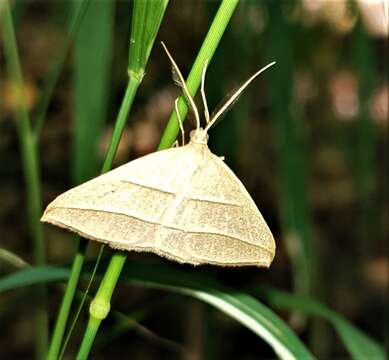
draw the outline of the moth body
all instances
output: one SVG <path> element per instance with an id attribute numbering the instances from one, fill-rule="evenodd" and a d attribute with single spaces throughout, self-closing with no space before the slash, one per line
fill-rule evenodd
<path id="1" fill-rule="evenodd" d="M 41 220 L 73 231 L 84 237 L 105 243 L 114 248 L 123 250 L 151 252 L 175 261 L 196 265 L 201 264 L 211 264 L 225 266 L 243 266 L 250 265 L 268 267 L 275 256 L 275 244 L 272 234 L 258 209 L 243 185 L 221 158 L 213 154 L 208 147 L 208 130 L 227 109 L 254 78 L 270 65 L 260 70 L 241 86 L 211 118 L 209 115 L 204 92 L 205 65 L 202 78 L 202 93 L 205 110 L 206 127 L 201 129 L 198 111 L 187 89 L 178 68 L 168 52 L 167 52 L 178 74 L 180 82 L 194 112 L 197 122 L 197 128 L 190 133 L 190 142 L 186 145 L 156 152 L 137 159 L 65 192 L 48 205 Z M 183 129 L 176 102 L 176 111 L 183 136 Z"/>

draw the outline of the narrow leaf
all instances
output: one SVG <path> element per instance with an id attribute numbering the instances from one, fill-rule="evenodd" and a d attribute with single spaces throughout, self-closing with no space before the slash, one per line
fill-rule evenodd
<path id="1" fill-rule="evenodd" d="M 129 63 L 128 69 L 130 78 L 133 77 L 140 81 L 143 77 L 145 68 L 147 62 L 163 17 L 165 11 L 169 0 L 149 1 L 138 0 L 134 2 L 132 21 L 130 46 Z"/>
<path id="2" fill-rule="evenodd" d="M 380 345 L 351 324 L 339 314 L 317 301 L 307 296 L 297 295 L 290 294 L 270 287 L 257 287 L 253 292 L 260 297 L 264 299 L 272 306 L 276 308 L 302 312 L 308 315 L 314 315 L 327 320 L 332 324 L 348 350 L 354 359 L 359 360 L 369 359 L 382 360 L 386 359 L 384 352 Z"/>
<path id="3" fill-rule="evenodd" d="M 142 286 L 166 290 L 182 294 L 196 298 L 211 305 L 230 316 L 255 333 L 269 344 L 281 359 L 312 359 L 313 355 L 309 351 L 293 332 L 272 310 L 268 308 L 251 296 L 238 290 L 226 288 L 204 276 L 181 270 L 177 270 L 169 266 L 162 266 L 139 264 L 132 263 L 124 269 L 122 281 L 138 284 Z"/>
<path id="4" fill-rule="evenodd" d="M 69 272 L 68 268 L 63 268 L 52 266 L 39 266 L 35 267 L 29 267 L 1 278 L 0 279 L 0 292 L 19 288 L 30 285 L 41 283 L 45 283 L 55 281 L 59 281 L 67 279 Z"/>
<path id="5" fill-rule="evenodd" d="M 111 56 L 114 1 L 95 1 L 90 4 L 88 11 L 85 15 L 76 38 L 75 47 L 75 75 L 74 80 L 75 84 L 74 99 L 74 129 L 73 152 L 74 156 L 73 181 L 77 184 L 87 180 L 96 175 L 99 167 L 98 156 L 98 144 L 106 118 L 107 112 L 110 64 Z"/>
<path id="6" fill-rule="evenodd" d="M 302 119 L 298 119 L 291 110 L 292 104 L 293 75 L 294 67 L 293 61 L 294 57 L 291 32 L 283 13 L 283 2 L 274 1 L 268 2 L 269 20 L 269 25 L 266 37 L 267 58 L 278 60 L 276 71 L 267 71 L 271 106 L 271 122 L 274 128 L 279 182 L 279 193 L 282 225 L 287 248 L 294 268 L 294 278 L 295 288 L 298 292 L 307 294 L 311 291 L 316 273 L 316 257 L 312 243 L 313 232 L 312 227 L 312 222 L 307 199 L 307 184 L 306 165 L 302 134 L 304 133 Z"/>

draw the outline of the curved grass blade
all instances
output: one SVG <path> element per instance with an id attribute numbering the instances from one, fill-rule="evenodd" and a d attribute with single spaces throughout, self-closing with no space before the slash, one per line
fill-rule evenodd
<path id="1" fill-rule="evenodd" d="M 10 251 L 3 248 L 0 248 L 0 264 L 2 263 L 6 265 L 7 267 L 10 266 L 18 269 L 23 268 L 29 264 L 23 260 L 25 259 L 23 259 L 16 254 Z M 0 267 L 1 270 L 3 268 L 1 267 Z"/>
<path id="2" fill-rule="evenodd" d="M 211 280 L 207 277 L 189 272 L 182 271 L 177 270 L 170 266 L 139 264 L 132 263 L 127 265 L 123 272 L 122 281 L 136 284 L 147 287 L 167 290 L 196 298 L 213 306 L 233 318 L 252 331 L 268 343 L 274 350 L 281 359 L 312 359 L 313 356 L 289 327 L 270 309 L 258 301 L 253 297 L 241 291 L 224 287 L 215 281 Z"/>
<path id="3" fill-rule="evenodd" d="M 272 306 L 279 309 L 298 311 L 306 314 L 320 317 L 330 322 L 333 326 L 351 355 L 353 359 L 360 360 L 368 359 L 385 360 L 386 358 L 384 351 L 378 343 L 366 335 L 360 330 L 355 327 L 339 314 L 312 298 L 307 296 L 290 294 L 270 287 L 257 287 L 253 292 Z"/>
<path id="4" fill-rule="evenodd" d="M 21 270 L 13 273 L 4 277 L 0 278 L 0 292 L 2 292 L 19 288 L 31 285 L 51 282 L 56 281 L 67 280 L 69 273 L 69 269 L 61 267 L 51 266 L 31 266 Z"/>

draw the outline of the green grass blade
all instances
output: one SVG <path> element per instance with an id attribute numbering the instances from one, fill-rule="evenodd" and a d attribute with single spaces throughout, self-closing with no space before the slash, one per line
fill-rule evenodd
<path id="1" fill-rule="evenodd" d="M 376 146 L 376 130 L 370 114 L 370 102 L 376 82 L 374 57 L 369 35 L 363 27 L 360 20 L 355 27 L 353 38 L 353 65 L 358 79 L 359 99 L 359 112 L 356 125 L 357 129 L 356 149 L 354 148 L 355 163 L 353 165 L 355 180 L 355 186 L 358 203 L 358 235 L 360 246 L 360 251 L 362 258 L 362 262 L 369 261 L 373 255 L 372 250 L 375 244 L 371 239 L 376 239 L 378 234 L 377 230 L 379 227 L 377 221 L 380 217 L 376 209 L 378 209 L 376 202 L 375 204 L 377 171 L 375 158 Z"/>
<path id="2" fill-rule="evenodd" d="M 51 359 L 56 360 L 58 357 L 69 314 L 76 291 L 85 256 L 84 255 L 87 244 L 86 240 L 80 239 L 78 241 L 78 250 L 73 259 L 70 271 L 70 275 L 65 290 L 55 324 L 52 337 L 50 343 L 47 359 Z"/>
<path id="3" fill-rule="evenodd" d="M 77 184 L 90 179 L 98 173 L 99 164 L 98 159 L 98 144 L 106 118 L 109 93 L 109 78 L 113 30 L 113 23 L 114 1 L 93 1 L 90 5 L 88 11 L 85 15 L 81 26 L 76 37 L 74 55 L 75 63 L 74 68 L 75 72 L 74 81 L 74 127 L 73 150 L 73 181 Z"/>
<path id="4" fill-rule="evenodd" d="M 133 13 L 131 31 L 131 36 L 129 52 L 129 56 L 128 73 L 130 78 L 134 77 L 140 80 L 143 78 L 145 72 L 145 68 L 157 33 L 169 0 L 162 0 L 158 1 L 134 1 Z"/>
<path id="5" fill-rule="evenodd" d="M 38 148 L 35 136 L 32 131 L 31 124 L 25 101 L 25 95 L 22 90 L 24 83 L 11 12 L 8 1 L 4 1 L 3 8 L 0 24 L 4 41 L 3 42 L 6 64 L 9 77 L 18 88 L 17 99 L 18 106 L 15 111 L 16 123 L 21 155 L 27 198 L 29 232 L 33 242 L 33 260 L 35 265 L 40 265 L 45 263 L 45 248 L 42 224 L 40 222 L 40 218 L 42 210 L 41 197 L 41 189 Z M 48 341 L 48 325 L 47 302 L 47 295 L 45 286 L 42 285 L 37 287 L 35 296 L 39 300 L 35 315 L 36 338 L 35 347 L 36 358 L 40 359 L 46 354 Z"/>
<path id="6" fill-rule="evenodd" d="M 42 94 L 34 111 L 34 133 L 36 137 L 39 137 L 40 132 L 44 123 L 50 102 L 68 52 L 85 14 L 87 11 L 90 4 L 91 0 L 81 0 L 78 4 L 77 10 L 74 12 L 74 17 L 72 17 L 71 23 L 64 47 L 59 53 L 52 63 L 43 80 L 42 90 Z"/>
<path id="7" fill-rule="evenodd" d="M 4 277 L 0 278 L 0 292 L 2 292 L 20 288 L 31 285 L 53 282 L 64 280 L 68 277 L 69 273 L 69 269 L 53 266 L 47 266 L 30 266 L 22 270 L 13 273 Z"/>
<path id="8" fill-rule="evenodd" d="M 3 248 L 0 248 L 0 264 L 4 264 L 8 267 L 12 267 L 18 269 L 22 268 L 28 265 L 29 264 L 23 260 L 25 259 L 23 259 L 16 254 L 10 251 Z M 3 269 L 3 266 L 1 266 L 0 269 Z"/>
<path id="9" fill-rule="evenodd" d="M 186 85 L 190 94 L 194 97 L 199 88 L 201 80 L 201 76 L 206 59 L 210 62 L 219 43 L 239 1 L 237 0 L 222 1 L 222 2 L 210 27 L 191 69 L 186 81 Z M 158 149 L 159 150 L 171 147 L 175 140 L 179 131 L 179 125 L 177 115 L 175 111 L 173 111 L 170 117 L 159 144 Z M 187 115 L 188 107 L 183 96 L 181 96 L 178 103 L 179 112 L 183 121 Z"/>
<path id="10" fill-rule="evenodd" d="M 255 333 L 270 345 L 281 359 L 310 359 L 314 357 L 293 332 L 272 310 L 268 308 L 251 296 L 239 290 L 225 288 L 215 281 L 211 281 L 208 277 L 202 276 L 198 274 L 175 269 L 169 266 L 140 264 L 130 263 L 124 270 L 122 276 L 123 281 L 137 284 L 142 286 L 171 291 L 193 297 L 211 305 L 230 316 Z"/>
<path id="11" fill-rule="evenodd" d="M 307 296 L 290 294 L 270 287 L 259 287 L 252 291 L 272 306 L 279 309 L 286 310 L 298 311 L 308 315 L 312 315 L 323 318 L 331 323 L 334 327 L 353 359 L 360 360 L 369 359 L 382 360 L 386 359 L 384 351 L 380 345 L 351 324 L 339 314 L 312 298 Z"/>
<path id="12" fill-rule="evenodd" d="M 19 25 L 23 18 L 25 14 L 27 6 L 27 3 L 23 0 L 17 0 L 12 2 L 12 13 L 14 28 L 17 30 L 19 27 Z M 0 13 L 2 10 L 2 5 L 0 1 Z"/>
<path id="13" fill-rule="evenodd" d="M 312 245 L 312 227 L 307 198 L 307 182 L 303 146 L 301 137 L 302 131 L 301 119 L 296 119 L 291 112 L 293 80 L 293 51 L 290 36 L 290 29 L 286 23 L 281 6 L 283 2 L 269 2 L 269 29 L 266 38 L 267 59 L 278 61 L 276 67 L 267 73 L 269 81 L 269 90 L 271 101 L 271 117 L 275 133 L 276 148 L 279 173 L 279 194 L 282 225 L 287 248 L 293 264 L 295 288 L 302 293 L 310 293 L 312 285 L 312 280 L 315 276 L 315 266 L 314 251 Z"/>

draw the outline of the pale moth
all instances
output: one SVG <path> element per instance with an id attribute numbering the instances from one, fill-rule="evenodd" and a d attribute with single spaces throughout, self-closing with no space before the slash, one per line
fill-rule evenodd
<path id="1" fill-rule="evenodd" d="M 207 146 L 208 130 L 216 121 L 234 102 L 249 84 L 262 72 L 275 63 L 268 65 L 253 75 L 210 117 L 204 91 L 206 63 L 202 75 L 201 92 L 204 108 L 206 125 L 202 129 L 197 108 L 186 87 L 181 73 L 166 47 L 162 44 L 171 62 L 179 83 L 195 116 L 197 128 L 190 133 L 189 144 L 152 153 L 128 163 L 65 192 L 48 205 L 41 220 L 75 232 L 84 237 L 104 243 L 120 250 L 151 252 L 174 261 L 196 265 L 201 264 L 210 264 L 224 266 L 253 266 L 269 267 L 275 255 L 275 243 L 271 232 L 254 202 L 241 182 L 219 156 L 214 155 Z M 176 102 L 176 109 L 182 134 L 183 130 Z"/>

